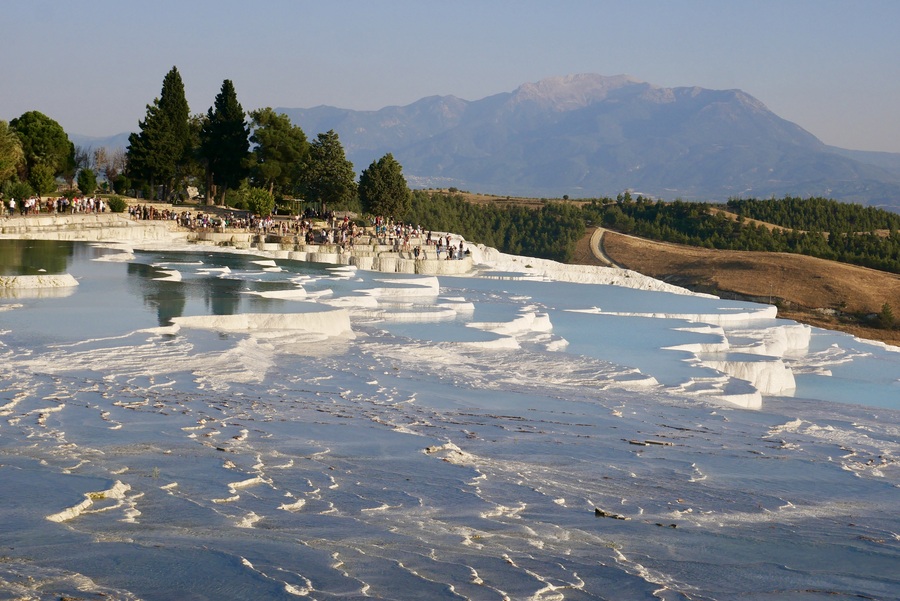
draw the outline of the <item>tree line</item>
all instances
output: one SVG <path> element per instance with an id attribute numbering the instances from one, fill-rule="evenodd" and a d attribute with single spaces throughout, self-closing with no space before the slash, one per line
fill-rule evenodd
<path id="1" fill-rule="evenodd" d="M 56 192 L 56 178 L 64 178 L 71 188 L 76 181 L 83 195 L 95 192 L 99 171 L 115 192 L 140 191 L 143 198 L 172 201 L 182 199 L 188 186 L 196 187 L 210 203 L 228 204 L 266 215 L 274 210 L 277 202 L 299 198 L 332 209 L 358 210 L 398 218 L 408 209 L 410 193 L 400 165 L 390 153 L 371 163 L 356 182 L 356 173 L 334 130 L 319 134 L 312 140 L 286 116 L 266 107 L 245 113 L 239 102 L 232 81 L 225 79 L 211 107 L 205 113 L 191 114 L 178 68 L 174 66 L 164 77 L 160 95 L 147 105 L 145 115 L 121 156 L 101 149 L 93 153 L 74 146 L 59 123 L 39 112 L 30 111 L 8 123 L 0 120 L 0 190 L 6 196 L 19 198 Z"/>
<path id="2" fill-rule="evenodd" d="M 358 184 L 353 164 L 347 159 L 337 133 L 332 130 L 319 134 L 311 142 L 300 127 L 292 124 L 289 118 L 268 107 L 244 113 L 232 81 L 225 79 L 212 105 L 204 114 L 191 115 L 184 93 L 184 83 L 175 66 L 164 78 L 160 96 L 147 106 L 145 118 L 139 122 L 139 131 L 131 134 L 127 154 L 127 176 L 167 200 L 191 181 L 212 203 L 240 205 L 258 214 L 268 215 L 280 201 L 300 199 L 333 209 L 359 210 L 398 217 L 407 207 L 410 193 L 400 166 L 390 153 L 375 161 L 363 171 Z"/>
<path id="3" fill-rule="evenodd" d="M 573 204 L 549 202 L 537 210 L 519 206 L 502 207 L 492 204 L 476 204 L 468 202 L 461 194 L 420 190 L 412 191 L 410 209 L 404 216 L 405 221 L 421 225 L 430 230 L 455 232 L 470 240 L 476 241 L 508 253 L 552 259 L 562 262 L 571 261 L 574 255 L 575 245 L 586 229 L 584 219 L 579 208 Z"/>
<path id="4" fill-rule="evenodd" d="M 263 215 L 273 212 L 277 202 L 300 198 L 333 209 L 346 209 L 420 224 L 427 229 L 458 232 L 465 237 L 511 253 L 569 262 L 586 226 L 595 225 L 652 239 L 718 249 L 793 252 L 900 273 L 900 214 L 822 198 L 730 199 L 724 206 L 710 203 L 656 200 L 624 193 L 612 198 L 583 199 L 577 203 L 547 201 L 537 210 L 518 206 L 474 205 L 458 194 L 409 190 L 399 163 L 388 153 L 363 170 L 358 180 L 335 131 L 320 133 L 312 140 L 286 116 L 266 107 L 245 113 L 239 102 L 232 81 L 226 80 L 206 113 L 191 114 L 176 66 L 165 75 L 160 96 L 150 103 L 122 157 L 75 148 L 58 123 L 34 110 L 6 123 L 0 120 L 0 191 L 9 198 L 54 192 L 59 176 L 89 195 L 96 183 L 93 165 L 119 193 L 129 189 L 145 190 L 144 198 L 175 199 L 190 185 L 205 193 L 208 202 L 238 206 Z M 716 209 L 727 209 L 738 216 L 734 220 Z M 753 219 L 774 224 L 776 229 L 753 223 Z"/>
<path id="5" fill-rule="evenodd" d="M 19 199 L 56 193 L 58 189 L 57 179 L 62 179 L 73 191 L 75 184 L 84 194 L 92 194 L 98 187 L 98 174 L 102 174 L 108 183 L 122 178 L 126 168 L 126 154 L 124 149 L 110 151 L 103 147 L 93 150 L 77 146 L 72 143 L 59 123 L 38 111 L 29 111 L 8 122 L 0 120 L 0 197 Z"/>
<path id="6" fill-rule="evenodd" d="M 900 274 L 900 215 L 880 209 L 815 197 L 805 199 L 792 197 L 765 200 L 749 199 L 731 199 L 725 206 L 709 203 L 677 201 L 671 202 L 655 201 L 639 197 L 635 200 L 620 197 L 613 201 L 607 199 L 591 201 L 583 207 L 586 218 L 609 229 L 657 240 L 718 249 L 799 253 Z M 715 209 L 727 209 L 737 214 L 737 219 L 732 219 Z M 767 221 L 777 226 L 773 228 L 749 220 Z"/>
<path id="7" fill-rule="evenodd" d="M 405 219 L 435 229 L 455 232 L 506 252 L 567 262 L 574 256 L 575 246 L 589 225 L 599 225 L 611 230 L 655 240 L 716 249 L 797 253 L 900 273 L 900 215 L 879 209 L 819 198 L 749 199 L 732 199 L 726 205 L 678 200 L 668 202 L 623 194 L 614 199 L 607 197 L 582 200 L 576 203 L 544 200 L 540 209 L 529 209 L 521 206 L 501 207 L 492 204 L 478 205 L 467 202 L 461 194 L 421 190 L 412 192 L 412 205 Z M 752 220 L 771 222 L 780 227 L 772 228 Z M 733 211 L 738 217 L 730 218 L 723 210 Z"/>

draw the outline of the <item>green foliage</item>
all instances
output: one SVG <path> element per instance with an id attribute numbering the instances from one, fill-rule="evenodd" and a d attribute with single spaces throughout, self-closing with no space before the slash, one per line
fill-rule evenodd
<path id="1" fill-rule="evenodd" d="M 131 177 L 149 184 L 151 188 L 161 184 L 164 188 L 163 197 L 167 198 L 176 184 L 176 176 L 183 167 L 187 159 L 190 143 L 189 109 L 185 98 L 183 82 L 175 66 L 164 78 L 161 94 L 151 105 L 147 105 L 145 119 L 139 122 L 140 132 L 129 135 L 129 146 L 127 152 L 128 171 Z"/>
<path id="2" fill-rule="evenodd" d="M 228 189 L 225 193 L 223 204 L 225 206 L 244 211 L 249 210 L 246 201 L 246 189 Z"/>
<path id="3" fill-rule="evenodd" d="M 310 146 L 309 158 L 302 182 L 301 190 L 306 199 L 324 203 L 327 209 L 355 209 L 358 203 L 357 188 L 353 164 L 347 159 L 337 133 L 331 130 L 326 133 L 320 133 Z"/>
<path id="4" fill-rule="evenodd" d="M 251 181 L 257 186 L 265 188 L 274 195 L 280 197 L 290 194 L 301 178 L 304 166 L 309 154 L 309 143 L 302 129 L 291 124 L 290 118 L 283 114 L 277 114 L 271 107 L 250 112 L 253 131 L 250 140 L 255 146 L 251 155 L 250 170 Z"/>
<path id="5" fill-rule="evenodd" d="M 267 190 L 262 188 L 250 187 L 244 194 L 246 205 L 248 210 L 257 215 L 264 217 L 270 215 L 274 211 L 275 205 L 275 201 L 274 196 Z"/>
<path id="6" fill-rule="evenodd" d="M 817 230 L 823 232 L 841 233 L 846 232 L 868 232 L 880 229 L 900 229 L 900 215 L 872 207 L 864 207 L 858 204 L 844 203 L 819 197 L 801 198 L 787 196 L 782 199 L 759 200 L 755 199 L 728 199 L 727 206 L 729 210 L 744 217 L 760 220 L 787 228 L 806 231 Z"/>
<path id="7" fill-rule="evenodd" d="M 583 233 L 586 224 L 601 225 L 610 229 L 651 239 L 718 249 L 800 253 L 900 273 L 900 216 L 880 210 L 819 199 L 790 200 L 791 210 L 807 217 L 762 215 L 751 211 L 757 201 L 729 202 L 729 208 L 740 208 L 744 219 L 732 220 L 715 211 L 713 204 L 678 200 L 672 202 L 654 201 L 638 195 L 635 199 L 627 192 L 616 199 L 603 198 L 586 201 L 580 208 L 567 203 L 546 202 L 540 210 L 511 207 L 502 209 L 494 205 L 476 205 L 466 202 L 461 195 L 434 193 L 417 190 L 412 193 L 411 208 L 403 218 L 433 230 L 458 232 L 468 239 L 478 241 L 506 252 L 565 261 L 571 260 L 576 243 Z M 802 229 L 770 229 L 747 220 L 764 216 Z M 879 229 L 879 234 L 860 228 Z M 825 224 L 830 228 L 827 234 L 821 229 Z M 762 201 L 763 205 L 779 201 Z"/>
<path id="8" fill-rule="evenodd" d="M 459 233 L 467 239 L 480 242 L 505 252 L 555 260 L 563 262 L 571 261 L 576 243 L 584 233 L 585 228 L 583 216 L 578 208 L 569 204 L 549 202 L 537 210 L 521 207 L 499 207 L 495 205 L 474 205 L 457 194 L 430 193 L 420 190 L 412 192 L 410 209 L 403 218 L 407 221 L 423 225 L 426 229 Z"/>
<path id="9" fill-rule="evenodd" d="M 883 210 L 818 198 L 800 199 L 787 197 L 784 201 L 730 200 L 726 207 L 739 215 L 739 220 L 731 220 L 714 211 L 714 205 L 707 203 L 676 201 L 669 203 L 648 200 L 639 196 L 635 201 L 622 195 L 618 201 L 595 199 L 583 208 L 586 220 L 614 230 L 657 240 L 721 249 L 798 253 L 900 273 L 900 236 L 897 232 L 900 216 Z M 786 228 L 770 230 L 746 220 L 750 218 L 769 222 Z M 883 235 L 875 234 L 874 229 L 883 230 Z"/>
<path id="10" fill-rule="evenodd" d="M 410 192 L 402 172 L 402 168 L 389 152 L 378 160 L 373 162 L 369 167 L 362 172 L 359 183 L 359 195 L 363 211 L 371 214 L 389 217 L 405 215 L 410 207 Z"/>
<path id="11" fill-rule="evenodd" d="M 876 319 L 879 327 L 886 329 L 891 329 L 895 327 L 896 322 L 891 305 L 888 303 L 883 303 L 881 310 L 877 315 Z"/>
<path id="12" fill-rule="evenodd" d="M 226 79 L 208 112 L 200 131 L 200 154 L 206 163 L 208 183 L 211 190 L 210 197 L 214 191 L 213 186 L 220 188 L 219 192 L 223 198 L 227 189 L 237 187 L 246 174 L 249 155 L 249 131 L 243 110 L 237 98 L 233 83 Z"/>
<path id="13" fill-rule="evenodd" d="M 113 191 L 119 194 L 126 194 L 128 190 L 132 189 L 132 180 L 123 174 L 119 174 L 112 182 Z"/>
<path id="14" fill-rule="evenodd" d="M 2 185 L 3 196 L 7 199 L 12 198 L 18 200 L 30 197 L 34 194 L 34 191 L 28 183 L 15 180 L 9 180 Z"/>
<path id="15" fill-rule="evenodd" d="M 159 109 L 165 120 L 166 134 L 169 142 L 172 146 L 176 166 L 183 161 L 185 153 L 189 150 L 190 138 L 190 115 L 189 106 L 186 99 L 183 82 L 177 67 L 173 66 L 164 78 L 159 103 Z"/>
<path id="16" fill-rule="evenodd" d="M 25 157 L 21 141 L 15 131 L 9 125 L 6 121 L 0 120 L 0 183 L 10 180 L 16 176 L 20 168 L 24 168 L 25 162 Z"/>
<path id="17" fill-rule="evenodd" d="M 25 177 L 30 180 L 32 171 L 37 165 L 42 165 L 51 172 L 51 176 L 64 175 L 74 167 L 74 146 L 61 126 L 56 121 L 37 111 L 28 111 L 18 118 L 12 120 L 9 125 L 17 134 L 20 140 L 25 160 Z"/>
<path id="18" fill-rule="evenodd" d="M 247 192 L 247 207 L 252 213 L 264 217 L 271 214 L 275 209 L 275 198 L 270 191 L 260 188 L 250 188 Z"/>
<path id="19" fill-rule="evenodd" d="M 28 180 L 31 187 L 37 194 L 41 195 L 53 193 L 57 190 L 56 180 L 53 172 L 50 166 L 42 163 L 38 163 L 31 169 Z"/>
<path id="20" fill-rule="evenodd" d="M 97 188 L 97 179 L 95 173 L 90 169 L 81 169 L 77 177 L 77 185 L 82 194 L 87 195 L 91 195 Z"/>
<path id="21" fill-rule="evenodd" d="M 124 212 L 127 208 L 127 202 L 120 196 L 115 195 L 107 198 L 107 205 L 110 211 L 116 213 L 120 213 Z"/>

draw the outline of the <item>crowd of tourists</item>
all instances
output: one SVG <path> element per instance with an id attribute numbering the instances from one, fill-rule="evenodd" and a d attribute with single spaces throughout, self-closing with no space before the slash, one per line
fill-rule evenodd
<path id="1" fill-rule="evenodd" d="M 461 238 L 456 245 L 449 234 L 435 236 L 431 231 L 425 231 L 421 226 L 382 217 L 374 217 L 369 228 L 361 226 L 347 214 L 338 217 L 333 210 L 313 215 L 308 212 L 297 216 L 281 217 L 234 213 L 229 215 L 215 216 L 208 213 L 193 214 L 187 211 L 176 214 L 167 210 L 156 212 L 153 206 L 145 207 L 135 206 L 137 219 L 177 219 L 180 226 L 196 231 L 230 231 L 255 232 L 261 239 L 272 237 L 298 245 L 336 245 L 343 251 L 349 251 L 366 234 L 374 234 L 370 241 L 389 247 L 396 253 L 408 253 L 417 259 L 426 260 L 432 252 L 432 257 L 438 259 L 460 259 L 470 254 Z M 417 245 L 413 249 L 413 240 Z"/>
<path id="2" fill-rule="evenodd" d="M 462 239 L 455 245 L 448 234 L 435 236 L 421 226 L 382 217 L 374 217 L 369 228 L 362 227 L 347 214 L 338 217 L 333 210 L 320 214 L 307 212 L 302 215 L 278 218 L 237 212 L 217 215 L 209 212 L 183 210 L 146 204 L 133 204 L 128 207 L 128 215 L 133 220 L 170 221 L 181 227 L 194 231 L 230 231 L 254 232 L 262 238 L 272 236 L 289 239 L 295 244 L 322 244 L 337 245 L 345 251 L 359 242 L 364 234 L 374 232 L 373 242 L 391 247 L 394 252 L 411 254 L 417 260 L 427 260 L 431 252 L 436 259 L 461 259 L 470 253 L 465 247 Z M 44 201 L 36 196 L 20 200 L 10 199 L 4 202 L 10 216 L 43 213 L 72 214 L 104 213 L 109 209 L 104 199 L 93 197 L 49 198 Z"/>
<path id="3" fill-rule="evenodd" d="M 5 203 L 10 217 L 18 213 L 23 216 L 43 213 L 52 214 L 85 214 L 106 212 L 109 208 L 103 198 L 93 197 L 75 197 L 71 198 L 63 197 L 42 199 L 36 196 L 20 199 L 11 198 Z"/>
<path id="4" fill-rule="evenodd" d="M 427 260 L 429 251 L 433 252 L 437 259 L 461 259 L 465 256 L 471 254 L 469 250 L 465 249 L 463 240 L 460 238 L 458 246 L 451 242 L 450 234 L 434 236 L 432 231 L 425 232 L 421 225 L 415 225 L 407 223 L 395 222 L 391 219 L 386 220 L 382 217 L 377 217 L 372 221 L 376 237 L 381 244 L 390 245 L 395 252 L 411 252 L 416 260 Z M 415 248 L 411 248 L 412 240 L 415 239 L 421 241 L 424 237 L 425 245 L 424 249 L 419 243 Z"/>

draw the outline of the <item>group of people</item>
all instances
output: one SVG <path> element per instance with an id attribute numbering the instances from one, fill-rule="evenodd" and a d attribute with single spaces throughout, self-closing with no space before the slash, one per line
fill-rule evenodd
<path id="1" fill-rule="evenodd" d="M 366 230 L 346 215 L 338 218 L 332 210 L 321 216 L 325 222 L 324 226 L 314 226 L 310 217 L 306 215 L 283 219 L 267 216 L 233 214 L 220 216 L 209 213 L 158 207 L 151 204 L 133 204 L 128 207 L 129 217 L 134 220 L 159 220 L 174 221 L 179 226 L 193 231 L 230 228 L 248 232 L 254 231 L 261 236 L 293 237 L 294 244 L 336 244 L 345 250 L 358 243 Z M 456 246 L 451 242 L 450 234 L 434 237 L 431 231 L 425 232 L 421 226 L 378 216 L 373 219 L 374 238 L 379 244 L 389 245 L 397 252 L 411 252 L 416 259 L 428 260 L 428 249 L 433 248 L 437 259 L 461 259 L 470 253 L 466 250 L 462 238 Z M 47 199 L 42 210 L 40 197 L 31 197 L 20 201 L 12 198 L 5 202 L 10 217 L 18 210 L 21 215 L 38 213 L 44 210 L 50 213 L 87 213 L 104 212 L 109 209 L 102 198 L 84 197 Z M 411 248 L 412 239 L 425 240 L 424 249 L 421 245 Z"/>
<path id="2" fill-rule="evenodd" d="M 31 197 L 18 201 L 14 198 L 10 198 L 7 202 L 8 214 L 11 217 L 15 215 L 18 209 L 20 215 L 34 214 L 40 212 L 40 199 L 33 197 Z"/>
<path id="3" fill-rule="evenodd" d="M 51 214 L 99 213 L 107 211 L 107 204 L 102 198 L 94 197 L 74 197 L 70 199 L 66 197 L 48 198 L 42 203 L 42 198 L 35 196 L 22 199 L 11 198 L 5 203 L 10 217 L 18 211 L 21 216 L 37 214 L 43 212 Z"/>
<path id="4" fill-rule="evenodd" d="M 55 204 L 56 212 L 61 213 L 102 213 L 107 211 L 107 204 L 102 198 L 96 197 L 75 197 L 71 199 L 62 197 L 55 200 Z"/>
<path id="5" fill-rule="evenodd" d="M 189 212 L 183 211 L 180 215 L 175 211 L 167 208 L 161 209 L 153 205 L 141 204 L 133 204 L 128 207 L 128 212 L 131 219 L 136 220 L 171 220 L 188 219 Z"/>
<path id="6" fill-rule="evenodd" d="M 442 237 L 437 238 L 436 242 L 432 242 L 431 237 L 431 231 L 426 240 L 426 245 L 434 244 L 437 257 L 440 260 L 442 253 L 446 253 L 446 260 L 461 259 L 466 255 L 470 254 L 469 250 L 465 249 L 463 240 L 460 238 L 458 246 L 454 245 L 451 241 L 449 233 Z"/>
<path id="7" fill-rule="evenodd" d="M 343 250 L 348 250 L 351 246 L 359 243 L 359 239 L 366 233 L 366 229 L 360 226 L 347 215 L 341 217 L 335 216 L 334 212 L 329 212 L 321 217 L 325 222 L 324 227 L 315 227 L 309 219 L 297 216 L 290 219 L 252 218 L 258 233 L 284 237 L 293 235 L 295 244 L 336 244 Z M 378 216 L 372 219 L 370 232 L 374 231 L 374 241 L 383 245 L 389 245 L 395 253 L 410 252 L 416 260 L 428 260 L 429 248 L 432 248 L 437 259 L 461 259 L 471 253 L 465 247 L 462 239 L 455 245 L 451 240 L 450 234 L 434 236 L 431 231 L 425 232 L 421 225 L 416 225 Z M 412 248 L 413 239 L 424 239 L 425 247 L 420 244 Z"/>
<path id="8" fill-rule="evenodd" d="M 228 227 L 246 230 L 250 227 L 250 220 L 239 216 L 231 216 L 219 217 L 213 214 L 199 211 L 195 213 L 187 210 L 178 211 L 173 208 L 160 208 L 152 205 L 142 204 L 130 205 L 128 210 L 129 216 L 134 220 L 153 220 L 174 221 L 179 226 L 193 231 Z"/>

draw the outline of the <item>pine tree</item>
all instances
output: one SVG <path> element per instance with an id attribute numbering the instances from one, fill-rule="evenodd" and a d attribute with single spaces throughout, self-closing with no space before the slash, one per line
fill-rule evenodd
<path id="1" fill-rule="evenodd" d="M 189 146 L 189 108 L 185 97 L 183 83 L 176 67 L 173 67 L 164 78 L 160 97 L 155 99 L 151 105 L 147 105 L 145 119 L 139 122 L 140 132 L 130 134 L 127 154 L 129 175 L 134 178 L 149 184 L 152 190 L 159 184 L 163 185 L 163 197 L 168 197 L 170 189 L 177 184 L 177 176 L 186 159 Z"/>
<path id="2" fill-rule="evenodd" d="M 167 132 L 166 139 L 170 146 L 174 163 L 174 185 L 177 186 L 183 174 L 188 152 L 190 151 L 190 113 L 185 94 L 184 85 L 177 67 L 173 66 L 164 78 L 159 103 L 160 112 L 163 117 Z"/>
<path id="3" fill-rule="evenodd" d="M 363 210 L 374 215 L 398 218 L 403 218 L 410 209 L 410 193 L 400 165 L 393 157 L 389 152 L 379 160 L 374 162 L 360 175 L 359 194 Z"/>
<path id="4" fill-rule="evenodd" d="M 214 200 L 217 195 L 224 201 L 225 194 L 229 188 L 237 188 L 241 180 L 246 177 L 249 152 L 249 132 L 244 112 L 238 101 L 234 87 L 230 80 L 224 80 L 220 92 L 216 97 L 213 105 L 208 111 L 200 133 L 200 155 L 206 162 L 208 198 Z"/>
<path id="5" fill-rule="evenodd" d="M 249 140 L 255 145 L 252 155 L 251 178 L 256 186 L 267 188 L 270 194 L 282 196 L 291 191 L 301 178 L 303 169 L 309 153 L 309 143 L 302 129 L 293 125 L 287 115 L 275 113 L 271 107 L 250 112 L 254 130 Z"/>
<path id="6" fill-rule="evenodd" d="M 336 133 L 331 130 L 325 134 L 320 133 L 310 147 L 309 160 L 304 174 L 302 190 L 308 200 L 318 201 L 330 209 L 339 208 L 353 208 L 358 202 L 354 168 L 352 163 L 346 159 L 343 148 Z"/>
<path id="7" fill-rule="evenodd" d="M 97 183 L 96 176 L 93 170 L 88 168 L 81 168 L 77 177 L 77 184 L 80 192 L 84 195 L 92 195 L 97 188 Z"/>
<path id="8" fill-rule="evenodd" d="M 69 139 L 61 125 L 49 117 L 37 111 L 30 111 L 9 122 L 10 128 L 14 130 L 19 137 L 25 161 L 25 177 L 29 178 L 32 170 L 38 165 L 43 165 L 53 176 L 60 175 L 66 175 L 74 167 L 74 145 Z"/>
<path id="9" fill-rule="evenodd" d="M 881 310 L 877 315 L 878 324 L 885 329 L 892 329 L 895 325 L 895 318 L 892 307 L 889 303 L 885 302 L 882 306 Z"/>

